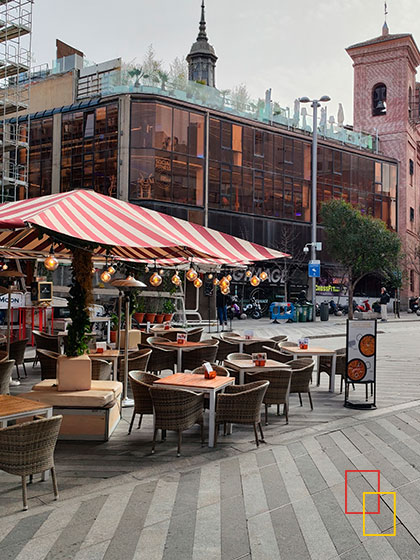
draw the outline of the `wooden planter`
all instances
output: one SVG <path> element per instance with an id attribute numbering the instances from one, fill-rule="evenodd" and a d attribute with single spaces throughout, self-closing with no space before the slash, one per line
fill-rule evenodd
<path id="1" fill-rule="evenodd" d="M 155 323 L 154 322 L 156 317 L 156 313 L 146 313 L 144 318 L 145 322 Z"/>
<path id="2" fill-rule="evenodd" d="M 88 354 L 84 354 L 76 357 L 68 357 L 64 355 L 60 355 L 57 359 L 57 387 L 58 391 L 85 391 L 91 389 L 91 375 L 92 364 Z"/>
<path id="3" fill-rule="evenodd" d="M 163 323 L 165 318 L 165 314 L 156 314 L 155 321 L 155 323 L 161 324 Z"/>

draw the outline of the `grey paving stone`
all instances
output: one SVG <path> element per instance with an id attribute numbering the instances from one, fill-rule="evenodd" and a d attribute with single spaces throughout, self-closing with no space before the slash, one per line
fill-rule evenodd
<path id="1" fill-rule="evenodd" d="M 351 442 L 362 454 L 370 451 L 373 447 L 366 439 L 353 428 L 349 427 L 342 430 L 344 434 Z"/>
<path id="2" fill-rule="evenodd" d="M 372 432 L 383 441 L 387 444 L 391 444 L 396 441 L 396 439 L 394 435 L 393 435 L 382 426 L 373 420 L 372 422 L 368 422 L 364 425 Z"/>
<path id="3" fill-rule="evenodd" d="M 353 529 L 346 514 L 342 510 L 331 490 L 327 489 L 320 492 L 312 496 L 314 502 L 324 523 L 338 553 L 340 554 L 355 547 L 360 543 L 360 539 Z"/>
<path id="4" fill-rule="evenodd" d="M 230 560 L 250 554 L 250 549 L 249 538 L 247 528 L 245 508 L 243 498 L 240 494 L 233 497 L 222 500 L 221 505 L 221 556 L 222 560 Z"/>
<path id="5" fill-rule="evenodd" d="M 328 487 L 325 481 L 312 459 L 309 455 L 296 457 L 295 461 L 301 475 L 311 495 Z"/>
<path id="6" fill-rule="evenodd" d="M 403 442 L 397 442 L 392 445 L 392 449 L 398 453 L 402 457 L 412 466 L 419 471 L 419 477 L 420 475 L 420 455 L 415 452 L 410 446 L 409 440 L 407 443 Z"/>
<path id="7" fill-rule="evenodd" d="M 271 449 L 256 453 L 256 455 L 257 463 L 260 468 L 265 466 L 274 464 L 276 463 L 275 458 Z"/>
<path id="8" fill-rule="evenodd" d="M 0 541 L 0 556 L 1 560 L 15 559 L 24 547 L 32 538 L 42 525 L 48 518 L 51 512 L 46 512 L 40 514 L 30 515 L 18 522 L 14 528 Z"/>
<path id="9" fill-rule="evenodd" d="M 237 496 L 242 494 L 241 477 L 240 472 L 239 459 L 235 458 L 230 460 L 222 462 L 220 466 L 221 499 L 223 500 Z"/>
<path id="10" fill-rule="evenodd" d="M 378 491 L 376 487 L 371 485 L 370 482 L 371 478 L 366 478 L 360 474 L 357 478 L 348 480 L 348 485 L 360 502 L 360 510 L 354 510 L 357 511 L 362 511 L 363 492 L 373 492 Z M 390 510 L 385 502 L 381 499 L 380 506 L 380 513 L 372 515 L 372 517 L 375 523 L 380 529 L 382 531 L 392 526 L 393 520 L 393 512 Z M 366 508 L 368 511 L 371 507 L 376 513 L 377 507 L 376 497 L 371 496 L 372 501 L 366 501 Z"/>
<path id="11" fill-rule="evenodd" d="M 299 456 L 307 454 L 307 450 L 301 442 L 294 442 L 296 443 L 292 443 L 287 446 L 293 458 L 299 457 Z"/>
<path id="12" fill-rule="evenodd" d="M 409 482 L 409 480 L 395 467 L 388 461 L 384 455 L 386 455 L 386 449 L 385 446 L 383 452 L 379 452 L 379 451 L 375 449 L 366 454 L 365 455 L 374 466 L 375 469 L 379 469 L 384 477 L 391 483 L 394 488 L 397 488 Z"/>
<path id="13" fill-rule="evenodd" d="M 271 512 L 271 519 L 276 537 L 281 559 L 294 560 L 310 560 L 310 556 L 296 517 L 293 507 L 291 505 L 287 505 Z"/>
<path id="14" fill-rule="evenodd" d="M 340 555 L 340 560 L 371 560 L 371 558 L 367 552 L 366 551 L 363 545 L 361 544 L 355 548 L 344 553 Z"/>
<path id="15" fill-rule="evenodd" d="M 274 464 L 260 469 L 260 475 L 262 480 L 268 507 L 270 511 L 274 509 L 290 503 L 290 499 L 285 485 L 277 464 Z"/>
<path id="16" fill-rule="evenodd" d="M 401 560 L 418 560 L 420 557 L 420 543 L 416 540 L 412 536 L 402 524 L 398 524 L 396 530 L 396 535 L 392 537 L 385 537 L 389 543 L 398 555 Z"/>
<path id="17" fill-rule="evenodd" d="M 387 417 L 387 419 L 390 422 L 403 432 L 411 437 L 415 437 L 419 435 L 420 435 L 420 432 L 412 426 L 400 418 L 394 415 Z"/>

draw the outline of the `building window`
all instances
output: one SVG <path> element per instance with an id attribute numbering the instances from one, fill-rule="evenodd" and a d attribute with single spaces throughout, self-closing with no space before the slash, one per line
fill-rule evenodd
<path id="1" fill-rule="evenodd" d="M 53 132 L 53 117 L 48 118 L 31 120 L 30 128 L 29 175 L 28 173 L 29 184 L 28 191 L 29 198 L 32 198 L 51 194 L 52 174 L 52 154 Z M 22 150 L 22 156 L 26 156 L 26 152 Z M 25 163 L 23 158 L 22 163 Z"/>
<path id="2" fill-rule="evenodd" d="M 372 116 L 378 116 L 386 114 L 387 89 L 383 83 L 381 83 L 376 85 L 373 89 L 372 94 Z"/>
<path id="3" fill-rule="evenodd" d="M 410 222 L 414 222 L 414 208 L 410 207 Z"/>

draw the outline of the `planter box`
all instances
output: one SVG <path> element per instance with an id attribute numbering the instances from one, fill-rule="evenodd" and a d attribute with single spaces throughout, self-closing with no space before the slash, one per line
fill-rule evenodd
<path id="1" fill-rule="evenodd" d="M 57 358 L 57 381 L 58 391 L 85 391 L 91 389 L 91 374 L 92 364 L 88 354 L 83 354 L 85 355 L 74 357 L 69 357 L 62 355 Z"/>

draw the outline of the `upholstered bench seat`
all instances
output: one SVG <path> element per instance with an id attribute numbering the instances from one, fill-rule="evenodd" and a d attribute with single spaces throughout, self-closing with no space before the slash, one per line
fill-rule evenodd
<path id="1" fill-rule="evenodd" d="M 32 387 L 31 391 L 20 396 L 53 406 L 54 414 L 63 414 L 63 419 L 59 439 L 87 439 L 107 441 L 120 421 L 122 384 L 117 381 L 98 381 L 92 380 L 91 390 L 81 391 L 68 391 L 62 392 L 57 390 L 57 381 L 53 379 L 46 379 Z"/>

